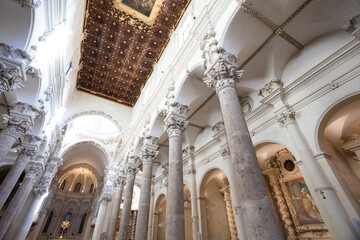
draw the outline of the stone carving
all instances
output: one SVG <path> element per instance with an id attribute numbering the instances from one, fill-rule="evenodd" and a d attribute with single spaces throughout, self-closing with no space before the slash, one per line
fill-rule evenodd
<path id="1" fill-rule="evenodd" d="M 17 89 L 23 88 L 25 80 L 24 79 L 21 75 L 20 73 L 20 69 L 16 67 L 8 67 L 3 63 L 0 62 L 0 93 L 13 91 Z"/>
<path id="2" fill-rule="evenodd" d="M 211 128 L 213 132 L 214 131 L 216 133 L 218 133 L 225 130 L 224 122 L 222 120 L 218 122 Z"/>
<path id="3" fill-rule="evenodd" d="M 204 60 L 203 66 L 205 70 L 205 74 L 207 77 L 203 79 L 207 86 L 212 88 L 218 92 L 222 89 L 226 87 L 235 87 L 235 84 L 240 81 L 243 74 L 243 70 L 238 70 L 238 66 L 236 64 L 237 59 L 235 55 L 229 53 L 224 49 L 218 45 L 218 41 L 215 39 L 216 33 L 212 30 L 205 34 L 201 42 L 202 57 Z"/>
<path id="4" fill-rule="evenodd" d="M 232 240 L 237 240 L 238 238 L 237 230 L 235 220 L 233 207 L 230 192 L 230 186 L 228 185 L 220 190 L 220 192 L 224 195 L 224 199 L 226 207 L 229 225 L 230 229 L 231 237 Z"/>
<path id="5" fill-rule="evenodd" d="M 354 17 L 346 23 L 343 27 L 344 30 L 357 37 L 360 38 L 360 14 Z"/>
<path id="6" fill-rule="evenodd" d="M 223 157 L 230 156 L 230 149 L 227 147 L 226 147 L 222 149 L 221 152 L 221 156 Z"/>
<path id="7" fill-rule="evenodd" d="M 41 109 L 35 106 L 24 103 L 19 102 L 14 106 L 15 112 L 19 112 L 23 114 L 24 114 L 31 116 L 34 120 L 34 118 L 38 118 L 42 116 L 44 116 L 45 112 Z"/>
<path id="8" fill-rule="evenodd" d="M 180 103 L 175 101 L 174 99 L 175 97 L 172 91 L 168 94 L 167 101 L 166 100 L 165 104 L 167 108 L 165 111 L 166 111 L 166 115 L 163 126 L 164 130 L 168 132 L 169 137 L 177 136 L 181 136 L 182 133 L 185 129 L 188 124 L 188 121 L 186 121 L 186 114 L 189 110 L 189 107 Z"/>
<path id="9" fill-rule="evenodd" d="M 264 97 L 268 96 L 270 94 L 276 90 L 277 89 L 283 86 L 283 84 L 281 80 L 277 78 L 272 79 L 269 83 L 265 84 L 263 88 L 258 91 L 258 95 Z"/>
<path id="10" fill-rule="evenodd" d="M 20 62 L 26 66 L 28 66 L 34 58 L 35 48 L 36 47 L 31 47 L 32 52 L 28 53 L 20 49 L 17 49 L 10 45 L 8 45 L 2 42 L 0 42 L 0 55 Z"/>
<path id="11" fill-rule="evenodd" d="M 282 125 L 286 127 L 290 124 L 294 123 L 295 121 L 295 112 L 288 108 L 287 107 L 285 111 L 281 113 L 276 116 L 276 120 Z"/>
<path id="12" fill-rule="evenodd" d="M 194 153 L 195 149 L 193 146 L 187 146 L 184 150 L 183 148 L 183 153 L 184 155 L 188 155 Z"/>
<path id="13" fill-rule="evenodd" d="M 240 97 L 240 103 L 244 114 L 247 114 L 251 112 L 253 107 L 253 99 L 251 97 L 247 96 L 245 97 Z"/>
<path id="14" fill-rule="evenodd" d="M 158 149 L 157 141 L 158 143 L 158 139 L 159 138 L 148 135 L 142 138 L 141 141 L 143 144 L 141 155 L 141 159 L 143 163 L 144 164 L 148 164 L 153 162 L 156 158 L 158 154 L 157 147 Z"/>
<path id="15" fill-rule="evenodd" d="M 32 0 L 18 0 L 18 1 L 21 5 L 23 7 L 28 7 L 34 9 L 35 9 L 41 6 L 42 4 L 40 0 L 38 0 L 35 2 Z"/>
<path id="16" fill-rule="evenodd" d="M 32 129 L 32 123 L 29 118 L 23 118 L 12 116 L 11 116 L 4 114 L 3 117 L 3 123 L 4 129 L 2 133 L 3 134 L 9 135 L 14 137 L 15 138 L 19 138 L 21 135 L 29 133 Z"/>
<path id="17" fill-rule="evenodd" d="M 37 154 L 37 149 L 33 147 L 26 147 L 20 146 L 18 147 L 17 148 L 17 153 L 20 155 L 26 155 L 28 160 L 33 157 Z"/>
<path id="18" fill-rule="evenodd" d="M 345 157 L 353 161 L 360 163 L 360 123 L 357 123 L 351 130 L 350 134 L 349 134 L 338 139 L 337 143 L 337 147 L 342 151 Z"/>
<path id="19" fill-rule="evenodd" d="M 189 174 L 195 174 L 196 173 L 196 169 L 192 167 L 188 169 L 187 172 Z"/>

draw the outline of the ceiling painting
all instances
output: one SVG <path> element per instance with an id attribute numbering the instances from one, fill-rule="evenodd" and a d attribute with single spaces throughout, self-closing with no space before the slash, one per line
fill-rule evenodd
<path id="1" fill-rule="evenodd" d="M 176 27 L 188 5 L 191 0 L 113 0 L 109 1 L 101 0 L 88 0 L 88 4 L 85 16 L 84 35 L 81 52 L 80 69 L 78 73 L 77 84 L 77 89 L 83 91 L 114 101 L 130 106 L 134 106 L 141 92 L 141 90 L 150 76 L 156 63 L 160 57 L 170 38 L 173 31 Z"/>

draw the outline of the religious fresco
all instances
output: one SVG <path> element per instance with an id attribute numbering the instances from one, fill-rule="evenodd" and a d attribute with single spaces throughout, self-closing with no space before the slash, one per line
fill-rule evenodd
<path id="1" fill-rule="evenodd" d="M 155 4 L 156 0 L 122 0 L 122 3 L 126 5 L 148 17 L 149 17 L 153 8 Z"/>
<path id="2" fill-rule="evenodd" d="M 323 223 L 322 218 L 316 206 L 309 190 L 303 178 L 299 178 L 285 183 L 286 186 L 297 215 L 298 220 L 300 225 L 313 224 Z"/>

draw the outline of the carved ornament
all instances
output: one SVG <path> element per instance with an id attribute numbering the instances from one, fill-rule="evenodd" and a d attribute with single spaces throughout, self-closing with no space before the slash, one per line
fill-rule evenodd
<path id="1" fill-rule="evenodd" d="M 4 64 L 5 63 L 0 62 L 0 93 L 14 91 L 17 89 L 23 88 L 24 86 L 25 79 L 21 76 L 20 71 L 21 71 L 19 68 L 10 66 L 9 67 Z"/>
<path id="2" fill-rule="evenodd" d="M 258 91 L 258 95 L 264 97 L 268 96 L 270 94 L 276 90 L 277 89 L 283 86 L 283 84 L 281 80 L 277 78 L 272 79 L 269 83 L 265 84 L 263 88 Z"/>
<path id="3" fill-rule="evenodd" d="M 213 89 L 217 92 L 224 88 L 229 87 L 234 87 L 240 80 L 243 74 L 243 70 L 238 70 L 238 67 L 236 63 L 237 59 L 235 55 L 229 53 L 224 49 L 222 47 L 218 46 L 218 42 L 215 37 L 216 35 L 215 31 L 211 30 L 211 31 L 205 34 L 203 38 L 201 43 L 202 57 L 204 60 L 203 69 L 204 67 L 206 77 L 204 80 L 205 84 Z"/>
<path id="4" fill-rule="evenodd" d="M 25 118 L 14 116 L 12 116 L 4 114 L 3 117 L 3 123 L 4 129 L 2 133 L 3 134 L 12 136 L 15 138 L 19 138 L 21 135 L 29 133 L 32 129 L 32 123 L 30 119 L 29 118 Z"/>
<path id="5" fill-rule="evenodd" d="M 282 125 L 286 127 L 290 124 L 294 123 L 295 121 L 295 112 L 288 108 L 287 107 L 285 111 L 281 113 L 276 116 L 276 120 Z"/>

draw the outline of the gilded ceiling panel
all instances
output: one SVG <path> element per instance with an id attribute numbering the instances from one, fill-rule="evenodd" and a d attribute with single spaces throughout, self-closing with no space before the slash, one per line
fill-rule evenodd
<path id="1" fill-rule="evenodd" d="M 84 33 L 84 38 L 82 44 L 80 66 L 77 79 L 77 89 L 83 91 L 114 101 L 130 106 L 134 106 L 140 94 L 142 89 L 153 70 L 154 65 L 160 57 L 169 40 L 172 33 L 182 16 L 190 0 L 112 0 L 108 1 L 102 0 L 88 0 L 88 3 L 85 16 Z"/>

